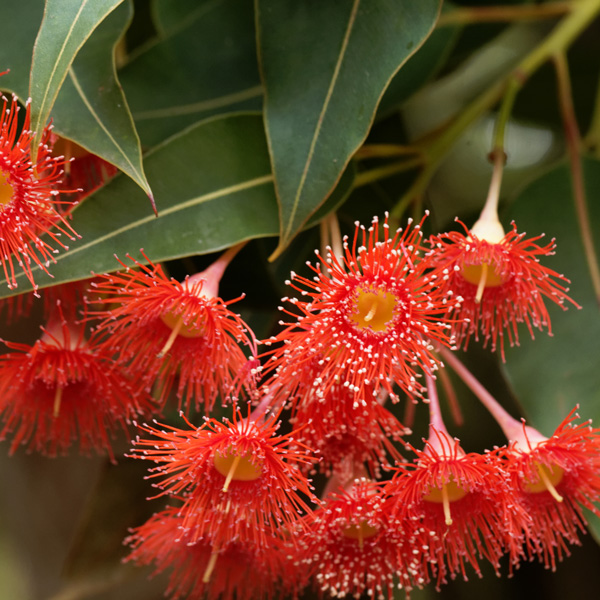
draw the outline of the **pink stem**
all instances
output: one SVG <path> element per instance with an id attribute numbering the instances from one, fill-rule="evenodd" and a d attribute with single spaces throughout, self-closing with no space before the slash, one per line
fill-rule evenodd
<path id="1" fill-rule="evenodd" d="M 441 413 L 435 381 L 432 376 L 426 373 L 425 375 L 428 393 L 430 420 L 430 438 L 432 435 L 431 429 L 433 428 L 440 432 L 447 434 L 447 432 Z"/>
<path id="2" fill-rule="evenodd" d="M 505 156 L 502 151 L 498 149 L 492 152 L 493 168 L 492 176 L 487 198 L 484 207 L 481 212 L 479 220 L 488 221 L 498 221 L 498 206 L 503 172 L 505 160 Z"/>
<path id="3" fill-rule="evenodd" d="M 226 251 L 213 263 L 204 272 L 214 277 L 221 279 L 226 268 L 241 249 L 245 246 L 246 242 L 241 243 L 231 247 Z"/>
<path id="4" fill-rule="evenodd" d="M 482 403 L 487 409 L 497 422 L 509 440 L 516 439 L 522 435 L 523 426 L 522 423 L 513 418 L 482 385 L 479 381 L 464 365 L 455 355 L 452 351 L 440 347 L 438 350 L 444 361 L 449 364 L 456 373 Z"/>
<path id="5" fill-rule="evenodd" d="M 464 419 L 461 411 L 456 392 L 453 386 L 452 382 L 445 369 L 440 369 L 438 372 L 438 376 L 445 392 L 454 423 L 458 426 L 462 426 L 464 423 Z"/>
<path id="6" fill-rule="evenodd" d="M 430 415 L 429 435 L 425 452 L 432 452 L 439 456 L 447 456 L 451 454 L 453 444 L 452 439 L 445 426 L 441 412 L 437 391 L 434 378 L 430 375 L 426 374 L 426 380 L 428 392 Z"/>
<path id="7" fill-rule="evenodd" d="M 219 257 L 219 258 L 203 271 L 188 278 L 188 285 L 194 283 L 198 280 L 204 281 L 203 294 L 214 297 L 218 297 L 218 291 L 219 283 L 223 275 L 225 270 L 237 253 L 242 249 L 246 242 L 243 242 L 230 248 Z"/>

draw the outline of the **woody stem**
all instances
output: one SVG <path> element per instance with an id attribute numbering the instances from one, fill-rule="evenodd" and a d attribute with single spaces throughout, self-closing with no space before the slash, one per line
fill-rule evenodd
<path id="1" fill-rule="evenodd" d="M 590 276 L 598 304 L 600 304 L 600 268 L 597 258 L 587 205 L 584 178 L 580 155 L 581 141 L 573 105 L 570 80 L 567 60 L 564 52 L 558 52 L 552 57 L 557 77 L 558 93 L 570 165 L 574 203 L 586 259 Z"/>
<path id="2" fill-rule="evenodd" d="M 327 255 L 327 247 L 330 246 L 329 229 L 327 223 L 327 219 L 323 219 L 319 224 L 320 240 L 320 253 L 323 258 Z"/>
<path id="3" fill-rule="evenodd" d="M 493 145 L 489 157 L 493 165 L 492 176 L 486 202 L 479 218 L 480 220 L 491 221 L 498 221 L 498 206 L 503 172 L 506 159 L 505 144 L 506 130 L 512 109 L 518 92 L 522 84 L 518 77 L 514 76 L 507 84 L 503 99 L 498 114 L 495 126 Z"/>
<path id="4" fill-rule="evenodd" d="M 456 392 L 446 370 L 441 368 L 438 372 L 438 376 L 444 390 L 447 401 L 449 407 L 455 424 L 460 426 L 463 425 L 464 421 L 461 411 Z"/>
<path id="5" fill-rule="evenodd" d="M 586 133 L 585 143 L 586 147 L 590 149 L 596 159 L 600 159 L 600 76 L 597 83 L 595 101 L 594 106 L 594 110 L 588 132 Z"/>
<path id="6" fill-rule="evenodd" d="M 517 93 L 529 76 L 537 71 L 539 67 L 557 53 L 567 49 L 596 16 L 600 10 L 600 0 L 582 0 L 578 2 L 571 2 L 571 10 L 541 43 L 525 56 L 516 68 L 503 79 L 498 81 L 470 103 L 442 132 L 424 151 L 426 164 L 409 189 L 399 201 L 390 214 L 392 218 L 399 218 L 408 203 L 422 195 L 446 154 L 467 128 L 493 106 L 504 95 Z"/>
<path id="7" fill-rule="evenodd" d="M 430 374 L 425 374 L 428 393 L 430 418 L 428 444 L 430 448 L 443 455 L 448 451 L 446 447 L 449 443 L 450 437 L 443 420 L 434 378 Z"/>
<path id="8" fill-rule="evenodd" d="M 271 388 L 263 397 L 259 403 L 252 411 L 248 418 L 252 422 L 253 422 L 264 416 L 270 406 L 272 401 L 275 394 L 275 390 L 279 387 L 276 383 L 275 385 L 275 389 Z M 275 412 L 280 409 L 280 405 L 275 408 Z"/>

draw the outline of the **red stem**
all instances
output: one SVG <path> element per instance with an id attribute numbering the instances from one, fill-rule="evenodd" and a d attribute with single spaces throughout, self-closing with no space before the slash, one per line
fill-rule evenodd
<path id="1" fill-rule="evenodd" d="M 580 155 L 581 141 L 573 104 L 568 64 L 565 54 L 561 52 L 554 55 L 553 58 L 557 79 L 558 94 L 571 170 L 574 204 L 589 271 L 597 303 L 600 305 L 600 268 L 595 250 L 593 237 L 587 205 L 584 178 Z"/>

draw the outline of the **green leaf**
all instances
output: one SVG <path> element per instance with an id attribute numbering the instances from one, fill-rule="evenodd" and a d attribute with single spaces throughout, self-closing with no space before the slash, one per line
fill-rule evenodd
<path id="1" fill-rule="evenodd" d="M 280 243 L 274 255 L 279 254 L 310 216 L 325 200 L 337 182 L 353 154 L 363 142 L 371 126 L 378 103 L 390 80 L 402 65 L 420 46 L 432 30 L 440 7 L 439 0 L 355 0 L 351 1 L 293 0 L 256 0 L 257 35 L 259 42 L 259 57 L 265 88 L 265 118 L 280 209 Z"/>
<path id="2" fill-rule="evenodd" d="M 27 2 L 6 2 L 2 7 L 2 17 L 0 21 L 0 38 L 2 42 L 0 46 L 0 72 L 9 70 L 11 71 L 0 78 L 0 89 L 14 92 L 23 102 L 27 99 L 29 92 L 29 77 L 33 47 L 43 16 L 44 4 L 43 0 L 31 0 Z"/>
<path id="3" fill-rule="evenodd" d="M 143 144 L 147 146 L 155 145 L 169 136 L 209 116 L 243 110 L 261 109 L 262 103 L 262 88 L 258 71 L 252 2 L 248 0 L 215 0 L 202 2 L 184 20 L 181 3 L 161 2 L 155 8 L 156 26 L 164 37 L 147 46 L 120 71 L 120 78 L 124 88 Z"/>
<path id="4" fill-rule="evenodd" d="M 378 107 L 378 118 L 391 112 L 413 95 L 435 75 L 443 65 L 456 42 L 460 32 L 460 28 L 447 26 L 446 27 L 436 28 L 422 46 L 407 62 L 393 78 L 385 92 Z"/>
<path id="5" fill-rule="evenodd" d="M 592 418 L 596 426 L 600 426 L 600 371 L 598 367 L 598 347 L 600 336 L 600 317 L 584 254 L 574 207 L 570 170 L 567 166 L 561 165 L 534 181 L 521 192 L 512 207 L 510 217 L 515 221 L 520 232 L 526 231 L 529 238 L 545 232 L 549 237 L 556 237 L 557 245 L 556 255 L 544 260 L 544 265 L 564 275 L 571 280 L 569 296 L 582 306 L 581 310 L 571 307 L 565 312 L 550 302 L 546 302 L 551 319 L 553 336 L 536 332 L 535 340 L 531 339 L 526 329 L 520 331 L 520 346 L 507 349 L 504 370 L 523 408 L 529 424 L 539 429 L 545 435 L 549 437 L 574 406 L 580 404 L 579 413 L 583 419 Z M 587 158 L 584 162 L 585 183 L 591 227 L 596 236 L 595 242 L 597 254 L 600 247 L 600 204 L 596 200 L 600 195 L 600 162 Z"/>
<path id="6" fill-rule="evenodd" d="M 331 213 L 337 211 L 348 198 L 352 191 L 354 182 L 356 175 L 356 165 L 352 161 L 345 170 L 335 188 L 324 203 L 311 215 L 306 224 L 306 229 L 319 223 L 324 218 Z"/>
<path id="7" fill-rule="evenodd" d="M 588 510 L 584 511 L 590 532 L 596 543 L 600 544 L 600 517 L 594 514 Z"/>
<path id="8" fill-rule="evenodd" d="M 151 0 L 151 9 L 153 24 L 161 37 L 165 37 L 171 33 L 175 29 L 186 26 L 191 20 L 195 20 L 199 18 L 207 11 L 212 10 L 215 6 L 223 3 L 223 0 L 179 0 L 175 2 L 172 0 Z"/>
<path id="9" fill-rule="evenodd" d="M 113 55 L 115 46 L 123 34 L 131 19 L 132 9 L 131 0 L 120 5 L 103 21 L 89 38 L 77 55 L 62 86 L 51 113 L 55 132 L 73 141 L 115 165 L 130 176 L 150 195 L 150 190 L 142 168 L 139 140 L 123 94 L 116 76 Z M 9 68 L 10 72 L 0 80 L 0 87 L 14 92 L 24 101 L 27 97 L 33 47 L 43 14 L 43 1 L 36 0 L 34 11 L 29 3 L 12 2 L 7 6 L 8 14 L 0 22 L 0 38 L 4 41 L 0 50 L 0 68 Z M 20 23 L 20 27 L 14 27 L 14 23 Z"/>
<path id="10" fill-rule="evenodd" d="M 159 210 L 158 218 L 147 212 L 147 198 L 130 178 L 118 176 L 88 198 L 73 211 L 72 227 L 83 237 L 69 251 L 57 255 L 55 264 L 49 266 L 53 280 L 38 269 L 31 269 L 40 287 L 57 284 L 89 277 L 92 271 L 98 273 L 117 270 L 120 266 L 113 254 L 123 259 L 128 252 L 140 259 L 139 250 L 143 248 L 150 259 L 155 262 L 216 251 L 248 239 L 276 235 L 278 230 L 277 206 L 262 120 L 260 114 L 238 114 L 208 120 L 181 133 L 156 148 L 144 158 L 144 162 Z M 22 273 L 17 279 L 19 293 L 32 289 Z M 0 297 L 15 294 L 2 285 Z"/>
<path id="11" fill-rule="evenodd" d="M 126 100 L 116 75 L 114 60 L 114 50 L 132 18 L 133 10 L 131 2 L 125 2 L 104 19 L 90 37 L 78 54 L 69 70 L 52 111 L 55 133 L 72 140 L 89 151 L 113 164 L 128 175 L 151 197 L 151 191 L 143 170 L 140 144 Z"/>
<path id="12" fill-rule="evenodd" d="M 31 129 L 37 133 L 31 148 L 36 149 L 43 133 L 43 129 L 49 118 L 53 106 L 63 82 L 76 55 L 87 39 L 108 14 L 120 4 L 123 0 L 46 0 L 44 16 L 34 47 L 30 84 L 30 94 L 32 101 Z"/>

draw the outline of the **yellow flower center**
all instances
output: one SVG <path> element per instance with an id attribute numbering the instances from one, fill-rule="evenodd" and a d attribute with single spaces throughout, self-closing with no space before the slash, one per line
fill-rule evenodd
<path id="1" fill-rule="evenodd" d="M 216 452 L 213 458 L 213 462 L 216 470 L 226 478 L 222 491 L 226 492 L 232 480 L 241 481 L 253 481 L 261 477 L 262 471 L 256 460 L 252 461 L 252 457 L 251 453 L 237 454 L 231 452 L 228 454 L 221 454 Z"/>
<path id="2" fill-rule="evenodd" d="M 14 192 L 12 185 L 8 182 L 8 178 L 5 174 L 0 172 L 0 206 L 8 205 L 12 199 Z"/>
<path id="3" fill-rule="evenodd" d="M 184 325 L 181 313 L 177 313 L 170 311 L 160 316 L 163 323 L 173 330 L 177 330 L 177 335 L 188 338 L 196 338 L 201 337 L 204 333 L 204 328 L 195 324 L 193 325 Z"/>
<path id="4" fill-rule="evenodd" d="M 479 285 L 485 271 L 485 287 L 497 287 L 501 285 L 505 282 L 505 279 L 499 275 L 493 266 L 486 263 L 478 265 L 463 265 L 461 273 L 465 280 L 475 285 Z"/>
<path id="5" fill-rule="evenodd" d="M 558 502 L 562 502 L 563 498 L 557 493 L 556 486 L 562 481 L 564 474 L 564 470 L 557 465 L 548 465 L 537 463 L 535 465 L 539 477 L 537 479 L 525 480 L 522 481 L 522 487 L 524 491 L 533 494 L 538 493 L 549 492 Z"/>
<path id="6" fill-rule="evenodd" d="M 396 298 L 392 293 L 388 293 L 381 289 L 374 291 L 368 290 L 359 290 L 356 302 L 356 312 L 350 317 L 353 322 L 361 328 L 369 328 L 376 332 L 385 331 L 392 320 L 394 316 L 394 311 L 396 304 Z"/>
<path id="7" fill-rule="evenodd" d="M 187 338 L 200 338 L 204 333 L 204 328 L 195 324 L 189 326 L 184 324 L 182 314 L 170 311 L 160 316 L 163 323 L 172 330 L 170 335 L 157 356 L 161 358 L 169 351 L 178 335 Z"/>
<path id="8" fill-rule="evenodd" d="M 478 265 L 469 265 L 463 264 L 461 271 L 463 278 L 470 283 L 478 286 L 475 301 L 479 304 L 485 288 L 497 287 L 505 283 L 506 279 L 500 276 L 493 265 L 487 263 L 483 263 Z"/>
<path id="9" fill-rule="evenodd" d="M 441 488 L 435 487 L 430 488 L 427 494 L 423 495 L 423 500 L 437 504 L 442 503 L 443 507 L 446 525 L 452 525 L 452 519 L 450 509 L 450 503 L 459 500 L 467 495 L 468 491 L 459 486 L 451 476 L 447 482 L 443 482 Z"/>
<path id="10" fill-rule="evenodd" d="M 374 537 L 378 534 L 378 529 L 370 525 L 364 520 L 357 525 L 351 525 L 342 529 L 342 535 L 349 539 L 358 540 L 360 549 L 362 549 L 364 540 Z"/>

